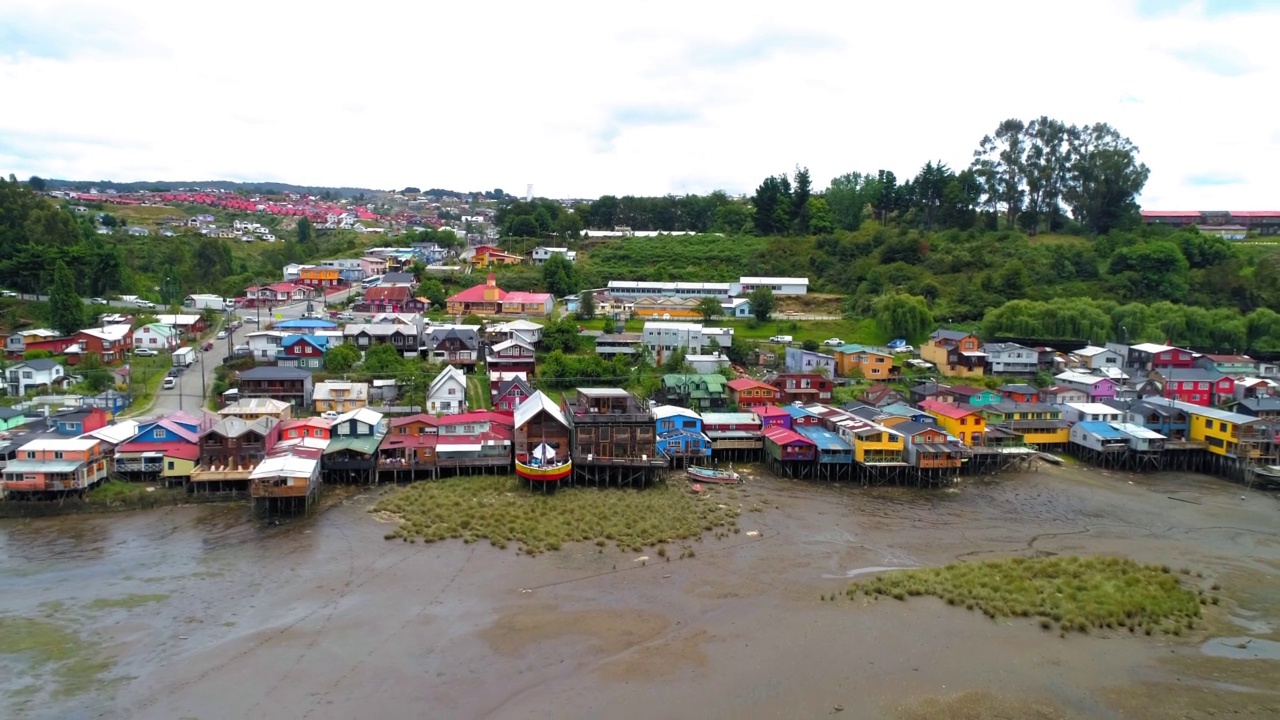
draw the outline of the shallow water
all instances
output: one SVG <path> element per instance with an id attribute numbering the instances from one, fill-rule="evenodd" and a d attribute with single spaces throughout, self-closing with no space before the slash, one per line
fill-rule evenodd
<path id="1" fill-rule="evenodd" d="M 1201 647 L 1201 653 L 1215 657 L 1248 660 L 1280 660 L 1280 641 L 1249 637 L 1218 637 L 1207 640 Z"/>

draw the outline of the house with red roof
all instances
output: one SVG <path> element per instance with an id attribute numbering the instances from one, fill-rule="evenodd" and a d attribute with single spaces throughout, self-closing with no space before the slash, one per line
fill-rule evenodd
<path id="1" fill-rule="evenodd" d="M 426 311 L 427 303 L 423 300 L 414 296 L 411 288 L 407 286 L 376 286 L 366 290 L 362 299 L 352 307 L 353 311 L 364 313 L 421 313 Z"/>
<path id="2" fill-rule="evenodd" d="M 788 463 L 811 462 L 816 458 L 816 444 L 808 438 L 792 430 L 780 427 L 769 427 L 762 430 L 765 452 L 772 461 L 783 463 L 784 468 Z"/>
<path id="3" fill-rule="evenodd" d="M 767 383 L 747 377 L 733 379 L 727 383 L 729 404 L 736 406 L 741 410 L 748 410 L 763 405 L 772 405 L 778 402 L 779 394 L 777 388 Z"/>
<path id="4" fill-rule="evenodd" d="M 554 310 L 554 298 L 548 293 L 513 292 L 508 293 L 497 286 L 494 274 L 490 271 L 484 284 L 471 287 L 447 298 L 447 313 L 454 315 L 513 316 L 549 316 Z"/>
<path id="5" fill-rule="evenodd" d="M 436 457 L 436 447 L 439 437 L 436 417 L 426 414 L 418 414 L 391 419 L 389 432 L 383 437 L 378 449 L 378 473 L 394 475 L 406 473 L 405 478 L 412 477 L 413 471 L 434 468 Z"/>
<path id="6" fill-rule="evenodd" d="M 271 306 L 312 300 L 315 296 L 315 290 L 305 285 L 287 282 L 281 282 L 266 286 L 258 286 L 246 288 L 245 303 L 246 307 L 265 306 Z"/>
<path id="7" fill-rule="evenodd" d="M 762 428 L 779 427 L 790 429 L 792 417 L 788 412 L 777 406 L 774 405 L 755 406 L 751 409 L 760 419 Z"/>

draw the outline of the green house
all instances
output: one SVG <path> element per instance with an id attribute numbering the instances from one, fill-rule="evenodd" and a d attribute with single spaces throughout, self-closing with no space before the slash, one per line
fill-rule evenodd
<path id="1" fill-rule="evenodd" d="M 27 421 L 24 412 L 8 408 L 0 407 L 0 432 L 9 432 L 23 426 Z"/>
<path id="2" fill-rule="evenodd" d="M 662 385 L 659 394 L 663 402 L 680 405 L 696 410 L 719 409 L 726 407 L 728 399 L 726 378 L 720 374 L 665 374 L 662 379 Z"/>

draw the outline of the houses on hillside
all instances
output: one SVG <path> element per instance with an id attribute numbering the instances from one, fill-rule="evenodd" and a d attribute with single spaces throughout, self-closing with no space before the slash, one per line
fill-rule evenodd
<path id="1" fill-rule="evenodd" d="M 498 287 L 494 274 L 490 271 L 484 284 L 474 286 L 455 294 L 447 299 L 447 312 L 452 315 L 461 316 L 469 315 L 519 317 L 517 316 L 548 317 L 552 314 L 554 303 L 552 296 L 547 293 L 517 292 L 508 292 Z"/>

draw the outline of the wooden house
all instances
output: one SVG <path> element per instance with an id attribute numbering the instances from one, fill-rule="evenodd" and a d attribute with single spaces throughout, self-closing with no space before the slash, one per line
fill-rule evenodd
<path id="1" fill-rule="evenodd" d="M 1172 400 L 1174 406 L 1190 415 L 1190 440 L 1204 443 L 1211 454 L 1227 457 L 1249 459 L 1264 465 L 1277 464 L 1277 429 L 1272 421 L 1214 408 L 1207 408 Z"/>
<path id="2" fill-rule="evenodd" d="M 957 404 L 964 404 L 974 407 L 978 407 L 1001 401 L 1000 393 L 992 390 L 965 385 L 955 385 L 948 390 L 955 398 Z"/>
<path id="3" fill-rule="evenodd" d="M 763 380 L 778 390 L 779 402 L 785 404 L 796 402 L 831 402 L 833 385 L 830 379 L 818 373 L 806 373 L 782 372 L 767 374 Z"/>
<path id="4" fill-rule="evenodd" d="M 842 377 L 860 377 L 875 381 L 895 380 L 897 376 L 895 369 L 893 352 L 887 349 L 873 348 L 857 344 L 848 344 L 836 348 L 834 356 L 836 373 Z"/>
<path id="5" fill-rule="evenodd" d="M 1044 402 L 1060 405 L 1065 405 L 1071 403 L 1085 403 L 1089 402 L 1089 396 L 1087 392 L 1078 388 L 1059 385 L 1055 385 L 1041 389 L 1041 397 Z"/>
<path id="6" fill-rule="evenodd" d="M 935 331 L 920 349 L 921 360 L 934 364 L 943 375 L 954 377 L 980 377 L 986 373 L 987 355 L 981 351 L 981 340 L 975 335 L 970 333 L 940 329 Z"/>
<path id="7" fill-rule="evenodd" d="M 574 395 L 566 395 L 562 405 L 571 430 L 573 461 L 581 478 L 588 481 L 645 482 L 654 478 L 658 469 L 666 466 L 666 461 L 657 451 L 655 422 L 646 404 L 625 390 L 616 388 L 578 388 Z"/>
<path id="8" fill-rule="evenodd" d="M 156 420 L 140 423 L 135 437 L 115 449 L 113 471 L 119 475 L 135 478 L 163 479 L 167 483 L 184 483 L 195 467 L 200 453 L 199 438 L 214 424 L 214 417 L 201 412 L 198 416 L 179 411 Z"/>
<path id="9" fill-rule="evenodd" d="M 1194 368 L 1194 353 L 1189 350 L 1153 343 L 1143 343 L 1129 347 L 1125 366 L 1139 370 L 1150 371 L 1168 368 Z"/>
<path id="10" fill-rule="evenodd" d="M 378 475 L 391 474 L 397 479 L 412 479 L 419 470 L 434 471 L 438 438 L 438 422 L 436 417 L 423 413 L 394 418 L 390 422 L 389 432 L 383 437 L 378 449 Z"/>
<path id="11" fill-rule="evenodd" d="M 986 419 L 976 412 L 954 405 L 931 400 L 926 400 L 920 404 L 920 408 L 932 415 L 937 419 L 939 427 L 951 435 L 960 439 L 961 443 L 970 446 L 983 445 L 986 437 Z"/>
<path id="12" fill-rule="evenodd" d="M 332 422 L 330 441 L 323 451 L 322 470 L 324 478 L 331 482 L 353 482 L 367 484 L 374 482 L 378 449 L 386 430 L 386 424 L 382 414 L 365 407 L 361 407 L 341 415 Z"/>
<path id="13" fill-rule="evenodd" d="M 1129 443 L 1127 436 L 1107 422 L 1091 421 L 1081 421 L 1072 426 L 1070 433 L 1071 444 L 1084 454 L 1091 462 L 1113 467 L 1120 462 L 1114 457 L 1128 451 Z"/>
<path id="14" fill-rule="evenodd" d="M 228 415 L 199 435 L 197 464 L 190 473 L 190 487 L 195 492 L 224 491 L 247 491 L 250 474 L 261 460 L 272 451 L 279 439 L 281 421 L 273 417 L 263 415 L 252 420 Z"/>
<path id="15" fill-rule="evenodd" d="M 287 449 L 282 442 L 254 468 L 249 477 L 249 491 L 255 513 L 270 513 L 274 510 L 294 510 L 307 508 L 318 498 L 322 469 L 322 449 L 306 442 L 291 443 Z"/>
<path id="16" fill-rule="evenodd" d="M 1159 433 L 1170 441 L 1187 442 L 1190 434 L 1190 414 L 1162 399 L 1136 401 L 1130 404 L 1125 412 L 1123 422 L 1139 425 Z"/>
<path id="17" fill-rule="evenodd" d="M 1166 449 L 1166 437 L 1141 425 L 1126 423 L 1109 423 L 1112 427 L 1121 433 L 1127 439 L 1128 449 L 1136 453 L 1158 453 Z"/>
<path id="18" fill-rule="evenodd" d="M 676 463 L 685 465 L 711 455 L 711 441 L 703 432 L 703 421 L 699 413 L 693 410 L 673 405 L 654 406 L 651 411 L 655 419 L 657 448 L 666 457 Z"/>
<path id="19" fill-rule="evenodd" d="M 315 384 L 313 392 L 313 402 L 316 413 L 335 412 L 340 414 L 350 412 L 368 406 L 369 388 L 369 383 L 331 380 Z"/>
<path id="20" fill-rule="evenodd" d="M 761 419 L 753 412 L 710 412 L 702 414 L 703 431 L 710 440 L 713 455 L 729 459 L 752 459 L 763 449 L 763 439 L 761 433 Z"/>
<path id="21" fill-rule="evenodd" d="M 220 409 L 217 414 L 222 418 L 233 417 L 249 422 L 265 417 L 271 418 L 278 423 L 292 418 L 292 406 L 286 402 L 269 398 L 258 397 L 241 399 Z"/>
<path id="22" fill-rule="evenodd" d="M 726 387 L 728 391 L 728 404 L 742 410 L 748 410 L 761 405 L 772 405 L 778 402 L 778 392 L 776 388 L 769 384 L 751 378 L 741 377 L 727 382 Z"/>
<path id="23" fill-rule="evenodd" d="M 1235 382 L 1233 378 L 1218 371 L 1199 368 L 1163 368 L 1151 372 L 1151 379 L 1157 381 L 1163 390 L 1162 397 L 1204 407 L 1226 402 L 1234 398 Z"/>
<path id="24" fill-rule="evenodd" d="M 1087 402 L 1102 402 L 1116 397 L 1117 387 L 1116 381 L 1109 377 L 1072 371 L 1066 371 L 1054 376 L 1058 386 L 1073 388 L 1083 391 L 1088 397 Z"/>
<path id="25" fill-rule="evenodd" d="M 1023 383 L 1003 384 L 995 390 L 1004 401 L 1019 403 L 1035 403 L 1039 401 L 1039 390 L 1030 384 Z"/>
<path id="26" fill-rule="evenodd" d="M 475 366 L 480 360 L 480 345 L 476 327 L 449 325 L 444 326 L 434 326 L 427 331 L 423 339 L 421 352 L 424 357 L 436 362 L 453 366 L 466 371 Z"/>
<path id="27" fill-rule="evenodd" d="M 756 406 L 752 411 L 759 417 L 763 430 L 772 427 L 782 427 L 787 429 L 791 429 L 791 415 L 780 407 L 772 405 L 766 406 Z"/>
<path id="28" fill-rule="evenodd" d="M 491 390 L 491 407 L 495 410 L 510 413 L 514 413 L 517 407 L 527 399 L 533 396 L 535 392 L 526 380 L 520 377 L 515 377 L 500 383 L 496 389 Z"/>
<path id="29" fill-rule="evenodd" d="M 1194 363 L 1196 367 L 1224 374 L 1236 378 L 1240 378 L 1255 375 L 1258 371 L 1258 362 L 1248 355 L 1204 354 L 1195 356 Z"/>
<path id="30" fill-rule="evenodd" d="M 13 497 L 32 497 L 47 493 L 82 493 L 106 479 L 108 475 L 108 464 L 101 441 L 95 438 L 44 438 L 30 441 L 18 447 L 13 459 L 6 461 L 2 474 L 4 492 Z"/>
<path id="31" fill-rule="evenodd" d="M 936 426 L 908 421 L 895 425 L 893 429 L 903 437 L 905 459 L 911 465 L 922 470 L 954 470 L 961 467 L 966 456 L 965 448 L 954 443 L 950 437 Z"/>
<path id="32" fill-rule="evenodd" d="M 816 445 L 809 439 L 792 430 L 779 427 L 768 427 L 763 430 L 764 448 L 772 470 L 789 478 L 807 474 L 808 467 L 816 458 Z"/>
<path id="33" fill-rule="evenodd" d="M 319 370 L 324 368 L 324 359 L 331 339 L 327 336 L 297 334 L 283 337 L 276 359 L 277 365 L 281 367 L 294 367 L 312 370 Z"/>
<path id="34" fill-rule="evenodd" d="M 438 470 L 489 469 L 504 471 L 511 467 L 512 461 L 514 415 L 488 410 L 481 410 L 439 417 L 437 421 L 438 440 L 436 449 Z"/>
<path id="35" fill-rule="evenodd" d="M 1280 398 L 1274 397 L 1257 397 L 1238 400 L 1230 406 L 1231 411 L 1240 414 L 1272 421 L 1280 420 Z"/>
<path id="36" fill-rule="evenodd" d="M 1069 424 L 1062 418 L 1062 406 L 1043 403 L 1024 403 L 1004 401 L 982 407 L 978 411 L 985 416 L 989 426 L 1002 428 L 1016 434 L 1025 442 L 1044 448 L 1063 448 L 1069 441 Z"/>
<path id="37" fill-rule="evenodd" d="M 281 421 L 279 434 L 281 443 L 298 441 L 304 439 L 320 440 L 326 443 L 332 438 L 332 427 L 331 422 L 322 418 L 305 418 Z"/>
<path id="38" fill-rule="evenodd" d="M 705 409 L 712 410 L 724 408 L 728 403 L 727 381 L 725 377 L 717 373 L 702 374 L 690 373 L 667 374 L 662 377 L 659 393 L 660 398 L 667 403 L 685 405 L 701 410 Z"/>
<path id="39" fill-rule="evenodd" d="M 523 372 L 532 377 L 535 371 L 535 349 L 531 344 L 519 339 L 510 339 L 489 347 L 486 352 L 486 365 L 490 371 L 515 372 Z"/>
<path id="40" fill-rule="evenodd" d="M 868 389 L 864 391 L 857 397 L 857 401 L 871 407 L 881 407 L 892 404 L 905 402 L 906 398 L 898 391 L 891 386 L 880 383 L 873 383 Z"/>
<path id="41" fill-rule="evenodd" d="M 805 427 L 817 427 L 822 426 L 822 417 L 806 407 L 792 404 L 794 405 L 783 406 L 782 410 L 791 416 L 791 420 L 788 427 L 793 430 L 798 430 Z"/>
<path id="42" fill-rule="evenodd" d="M 957 395 L 953 393 L 950 385 L 942 384 L 935 381 L 929 381 L 909 388 L 909 403 L 917 405 L 925 400 L 933 400 L 941 403 L 954 404 L 958 402 Z"/>
<path id="43" fill-rule="evenodd" d="M 449 364 L 444 368 L 430 384 L 427 394 L 427 412 L 435 414 L 455 414 L 467 412 L 467 382 L 466 377 L 461 370 Z"/>
<path id="44" fill-rule="evenodd" d="M 571 428 L 563 410 L 540 391 L 536 391 L 517 406 L 513 415 L 514 431 L 514 450 L 516 474 L 532 484 L 539 484 L 557 482 L 568 478 L 572 475 Z"/>
<path id="45" fill-rule="evenodd" d="M 301 368 L 260 366 L 238 373 L 239 393 L 240 398 L 269 397 L 288 402 L 296 409 L 310 408 L 313 386 L 311 372 Z"/>

